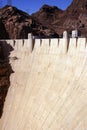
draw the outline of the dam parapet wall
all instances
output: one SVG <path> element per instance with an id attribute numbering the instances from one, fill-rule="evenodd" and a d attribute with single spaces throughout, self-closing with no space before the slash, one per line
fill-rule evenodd
<path id="1" fill-rule="evenodd" d="M 3 45 L 4 43 L 4 47 L 6 43 L 10 45 L 13 49 L 13 50 L 18 52 L 19 51 L 26 51 L 30 53 L 33 53 L 31 52 L 36 51 L 38 53 L 40 52 L 45 53 L 60 54 L 64 54 L 68 53 L 73 54 L 77 51 L 82 52 L 87 52 L 87 38 L 69 38 L 71 39 L 65 38 L 58 38 L 42 39 L 37 39 L 32 38 L 28 39 L 23 39 L 7 40 L 0 40 Z"/>

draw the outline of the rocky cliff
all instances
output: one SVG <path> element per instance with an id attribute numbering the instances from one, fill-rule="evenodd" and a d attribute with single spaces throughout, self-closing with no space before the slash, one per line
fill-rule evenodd
<path id="1" fill-rule="evenodd" d="M 33 14 L 31 16 L 24 12 L 14 7 L 8 6 L 3 7 L 5 8 L 0 9 L 0 38 L 8 38 L 13 39 L 18 38 L 16 39 L 23 38 L 27 38 L 28 33 L 32 32 L 33 34 L 34 35 L 44 37 L 57 37 L 62 34 L 64 30 L 67 30 L 69 32 L 74 29 L 77 29 L 81 31 L 82 35 L 83 36 L 87 36 L 87 1 L 85 0 L 73 0 L 73 1 L 69 7 L 64 11 L 55 6 L 43 5 L 40 9 L 40 10 Z M 4 37 L 3 35 L 4 33 Z"/>
<path id="2" fill-rule="evenodd" d="M 42 25 L 45 24 L 45 26 L 50 28 L 53 29 L 54 29 L 54 31 L 61 35 L 64 30 L 67 30 L 69 32 L 74 29 L 77 29 L 81 31 L 82 35 L 83 36 L 87 36 L 87 1 L 85 0 L 73 0 L 73 1 L 69 7 L 64 11 L 63 11 L 58 8 L 54 6 L 50 6 L 46 5 L 42 6 L 42 8 L 37 12 L 31 15 L 36 19 L 37 19 L 38 22 L 39 20 Z"/>
<path id="3" fill-rule="evenodd" d="M 3 108 L 5 100 L 8 90 L 8 89 L 10 85 L 10 74 L 13 72 L 9 63 L 9 56 L 11 49 L 7 52 L 5 51 L 1 41 L 0 42 L 0 119 L 1 117 L 3 112 Z M 9 45 L 6 44 L 6 41 L 5 44 L 7 49 Z"/>
<path id="4" fill-rule="evenodd" d="M 5 39 L 9 38 L 9 34 L 8 34 L 4 25 L 1 19 L 0 20 L 0 39 L 3 38 L 1 39 Z"/>
<path id="5" fill-rule="evenodd" d="M 38 12 L 37 12 L 31 15 L 35 18 L 35 19 L 44 25 L 50 27 L 50 25 L 60 17 L 61 17 L 61 16 L 63 12 L 63 11 L 59 9 L 59 8 L 55 6 L 43 5 Z"/>
<path id="6" fill-rule="evenodd" d="M 51 29 L 50 29 L 46 27 L 40 23 L 39 22 L 39 21 L 34 20 L 33 17 L 22 11 L 17 9 L 17 8 L 9 6 L 5 6 L 4 8 L 0 9 L 0 11 L 1 21 L 5 29 L 1 28 L 1 30 L 0 28 L 1 34 L 4 29 L 4 35 L 7 35 L 3 37 L 2 35 L 0 37 L 3 38 L 5 37 L 9 39 L 9 38 L 12 39 L 27 38 L 29 32 L 30 34 L 32 31 L 33 35 L 45 37 L 53 37 L 57 36 L 58 38 L 58 34 L 56 34 L 56 32 Z"/>

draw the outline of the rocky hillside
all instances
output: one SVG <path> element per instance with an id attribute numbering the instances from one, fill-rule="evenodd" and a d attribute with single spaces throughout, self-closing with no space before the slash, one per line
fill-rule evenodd
<path id="1" fill-rule="evenodd" d="M 3 111 L 4 104 L 5 100 L 8 90 L 8 89 L 10 85 L 10 74 L 13 72 L 9 63 L 9 56 L 10 52 L 5 53 L 7 52 L 5 51 L 3 45 L 2 47 L 2 43 L 0 40 L 0 118 L 1 118 Z M 7 46 L 6 45 L 6 49 L 7 47 L 8 46 L 10 46 L 5 43 Z M 11 51 L 11 49 L 8 50 Z"/>
<path id="2" fill-rule="evenodd" d="M 87 0 L 73 0 L 72 4 L 67 8 L 68 11 L 73 12 L 77 11 L 77 12 L 81 13 L 87 11 Z"/>
<path id="3" fill-rule="evenodd" d="M 82 36 L 86 36 L 87 38 L 87 0 L 79 0 L 81 1 L 77 0 L 73 0 L 72 4 L 68 7 L 66 11 L 66 16 L 68 14 L 69 17 L 67 17 L 64 24 L 63 24 L 65 28 L 70 29 L 68 28 L 75 29 L 76 28 L 80 30 L 82 34 Z"/>
<path id="4" fill-rule="evenodd" d="M 82 36 L 86 36 L 87 37 L 87 0 L 73 0 L 73 1 L 69 7 L 64 11 L 55 6 L 43 5 L 40 9 L 40 10 L 33 14 L 31 16 L 26 13 L 22 11 L 17 9 L 17 8 L 9 6 L 5 6 L 4 8 L 0 9 L 0 37 L 1 39 L 6 38 L 14 39 L 17 38 L 27 38 L 27 34 L 31 32 L 33 33 L 33 35 L 44 37 L 57 37 L 62 34 L 64 30 L 67 30 L 69 32 L 72 30 L 77 29 L 81 31 Z"/>
<path id="5" fill-rule="evenodd" d="M 0 20 L 0 38 L 5 39 L 7 39 L 9 37 L 5 27 L 1 19 Z"/>
<path id="6" fill-rule="evenodd" d="M 48 27 L 50 27 L 50 25 L 60 17 L 62 16 L 60 15 L 64 12 L 63 11 L 59 9 L 59 8 L 55 6 L 43 5 L 38 12 L 37 12 L 31 15 L 35 18 L 35 19 L 44 25 Z"/>
<path id="7" fill-rule="evenodd" d="M 5 6 L 4 8 L 0 9 L 0 26 L 4 25 L 3 26 L 3 28 L 0 28 L 1 33 L 0 34 L 0 38 L 3 39 L 5 37 L 9 39 L 9 38 L 12 39 L 27 38 L 29 32 L 30 34 L 32 31 L 33 35 L 44 37 L 58 37 L 58 34 L 54 33 L 56 32 L 54 31 L 53 30 L 46 27 L 43 25 L 42 27 L 42 24 L 33 19 L 33 17 L 22 11 L 17 9 L 17 8 L 9 6 Z M 2 35 L 2 31 L 4 30 L 4 32 Z M 4 33 L 4 37 L 3 35 Z"/>
<path id="8" fill-rule="evenodd" d="M 82 36 L 86 36 L 87 38 L 87 0 L 73 0 L 73 1 L 69 7 L 64 11 L 61 10 L 54 6 L 50 6 L 46 5 L 42 6 L 42 8 L 37 12 L 31 15 L 36 19 L 37 19 L 38 22 L 39 20 L 42 25 L 46 24 L 45 25 L 45 26 L 50 28 L 52 29 L 60 35 L 61 35 L 64 30 L 67 30 L 69 32 L 74 29 L 77 29 L 81 31 L 82 35 Z"/>

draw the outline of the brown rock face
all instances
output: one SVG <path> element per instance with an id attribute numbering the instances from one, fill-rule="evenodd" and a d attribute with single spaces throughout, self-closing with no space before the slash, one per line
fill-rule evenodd
<path id="1" fill-rule="evenodd" d="M 9 38 L 9 34 L 7 32 L 3 23 L 1 19 L 0 20 L 0 39 L 5 39 Z"/>
<path id="2" fill-rule="evenodd" d="M 30 24 L 32 23 L 32 19 L 29 17 L 31 16 L 29 16 L 25 13 L 21 11 L 14 7 L 7 6 L 1 9 L 1 17 L 3 22 L 5 26 L 5 28 L 8 34 L 9 34 L 9 38 L 11 39 L 20 38 L 27 38 L 27 34 L 30 30 Z"/>
<path id="3" fill-rule="evenodd" d="M 0 118 L 1 118 L 3 111 L 4 104 L 5 100 L 8 90 L 8 89 L 10 85 L 10 75 L 12 72 L 11 65 L 10 67 L 9 60 L 9 56 L 10 52 L 12 49 L 9 44 L 8 46 L 5 41 L 5 43 L 4 43 L 7 49 L 9 47 L 10 48 L 8 52 L 5 51 L 1 41 L 0 42 Z"/>
<path id="4" fill-rule="evenodd" d="M 37 12 L 32 15 L 34 17 L 43 24 L 46 24 L 44 25 L 50 28 L 55 30 L 54 31 L 61 35 L 64 30 L 66 30 L 70 32 L 71 30 L 75 29 L 79 29 L 81 31 L 82 35 L 83 36 L 87 36 L 87 21 L 86 23 L 87 19 L 87 0 L 73 0 L 73 1 L 69 7 L 64 11 L 61 10 L 56 7 L 49 6 L 45 5 Z"/>
<path id="5" fill-rule="evenodd" d="M 43 5 L 38 12 L 37 12 L 31 15 L 35 18 L 41 23 L 46 26 L 50 27 L 51 24 L 57 20 L 55 19 L 58 19 L 60 15 L 63 11 L 59 9 L 55 6 Z"/>
<path id="6" fill-rule="evenodd" d="M 3 23 L 5 27 L 5 29 L 8 35 L 8 38 L 13 39 L 21 39 L 26 38 L 28 37 L 28 33 L 32 33 L 31 32 L 35 35 L 38 35 L 44 37 L 49 37 L 53 35 L 54 37 L 54 35 L 58 37 L 58 35 L 52 30 L 48 29 L 48 28 L 43 26 L 38 22 L 33 19 L 33 17 L 22 11 L 17 9 L 17 8 L 9 6 L 6 6 L 0 10 L 1 18 Z M 48 33 L 46 34 L 47 31 L 45 30 L 48 30 L 52 33 Z"/>
<path id="7" fill-rule="evenodd" d="M 77 11 L 75 10 L 80 11 L 87 11 L 87 0 L 73 0 L 72 4 L 68 7 L 68 11 L 72 12 L 70 11 Z"/>
<path id="8" fill-rule="evenodd" d="M 27 38 L 28 33 L 31 33 L 32 31 L 33 35 L 34 35 L 42 37 L 58 37 L 58 33 L 60 35 L 62 34 L 64 30 L 66 30 L 70 32 L 72 30 L 77 29 L 81 31 L 82 36 L 86 36 L 87 38 L 87 1 L 85 0 L 73 0 L 73 1 L 69 7 L 64 11 L 60 10 L 59 8 L 55 6 L 43 5 L 38 12 L 35 13 L 31 15 L 31 16 L 24 12 L 17 9 L 17 8 L 9 6 L 7 6 L 1 9 L 0 10 L 1 19 L 2 23 L 0 23 L 1 24 L 3 24 L 3 29 L 0 30 L 4 30 L 4 36 L 0 36 L 2 38 L 8 38 L 13 39 L 18 38 L 16 39 L 23 38 Z M 1 32 L 0 34 L 2 34 Z"/>
<path id="9" fill-rule="evenodd" d="M 59 30 L 61 30 L 60 23 L 62 27 L 62 20 L 60 20 L 64 15 L 64 11 L 60 10 L 59 8 L 55 6 L 43 5 L 38 12 L 37 12 L 31 15 L 35 18 L 33 19 L 35 19 L 41 23 L 41 24 L 46 26 L 47 27 L 53 30 L 58 34 L 60 33 Z"/>
<path id="10" fill-rule="evenodd" d="M 67 29 L 71 28 L 72 29 L 79 29 L 81 31 L 82 35 L 82 36 L 86 36 L 87 38 L 87 1 L 85 0 L 79 0 L 81 1 L 77 0 L 73 0 L 72 5 L 71 3 L 70 7 L 67 8 L 66 13 L 67 15 L 68 13 L 68 17 L 66 19 L 64 24 L 63 24 Z"/>

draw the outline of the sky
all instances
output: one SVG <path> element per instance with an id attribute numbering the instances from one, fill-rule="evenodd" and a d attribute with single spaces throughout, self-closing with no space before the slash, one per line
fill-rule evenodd
<path id="1" fill-rule="evenodd" d="M 20 9 L 30 14 L 34 13 L 39 10 L 42 6 L 42 5 L 47 4 L 52 6 L 56 6 L 61 9 L 64 10 L 71 4 L 73 0 L 12 0 L 12 5 L 15 6 Z M 2 6 L 6 5 L 7 4 L 7 0 L 1 0 L 0 1 L 2 1 Z"/>

